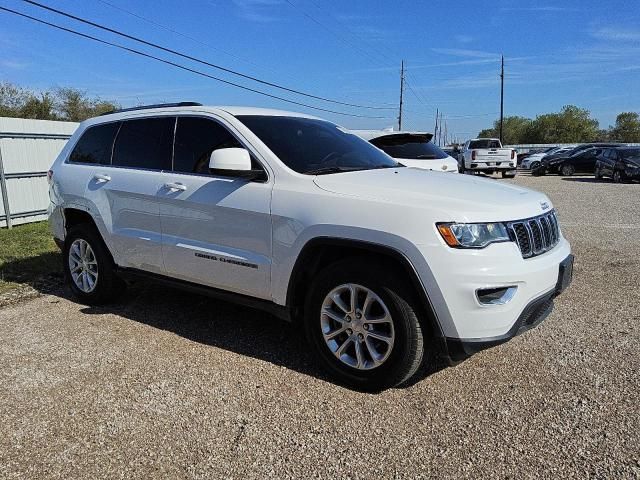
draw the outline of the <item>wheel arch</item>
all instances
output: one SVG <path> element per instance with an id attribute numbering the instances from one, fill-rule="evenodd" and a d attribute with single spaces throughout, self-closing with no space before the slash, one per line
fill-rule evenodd
<path id="1" fill-rule="evenodd" d="M 95 218 L 85 209 L 73 207 L 67 207 L 62 210 L 64 219 L 64 223 L 65 239 L 71 228 L 81 225 L 86 225 L 95 230 L 99 237 L 106 248 L 106 250 L 112 261 L 114 261 L 114 256 L 109 244 L 106 240 Z"/>
<path id="2" fill-rule="evenodd" d="M 375 256 L 376 260 L 393 267 L 398 268 L 400 272 L 405 274 L 423 316 L 428 322 L 428 326 L 435 336 L 444 337 L 434 308 L 427 292 L 409 258 L 402 252 L 392 247 L 362 240 L 333 237 L 317 237 L 308 241 L 302 248 L 296 260 L 289 279 L 286 298 L 286 305 L 293 313 L 293 320 L 299 319 L 309 283 L 315 274 L 330 264 L 340 260 L 361 256 L 365 258 Z"/>

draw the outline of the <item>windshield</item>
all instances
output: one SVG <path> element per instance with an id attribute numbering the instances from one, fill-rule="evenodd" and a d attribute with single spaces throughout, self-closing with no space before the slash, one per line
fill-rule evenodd
<path id="1" fill-rule="evenodd" d="M 497 140 L 493 140 L 486 139 L 482 140 L 474 140 L 469 143 L 469 149 L 478 149 L 497 148 L 501 148 L 501 143 Z"/>
<path id="2" fill-rule="evenodd" d="M 636 163 L 640 162 L 640 149 L 630 149 L 628 150 L 621 150 L 622 156 L 625 160 L 634 161 L 632 162 Z"/>
<path id="3" fill-rule="evenodd" d="M 297 172 L 305 174 L 326 174 L 347 171 L 397 167 L 401 165 L 371 144 L 357 136 L 346 132 L 332 123 L 321 120 L 296 117 L 248 115 L 241 115 L 236 117 L 246 126 L 286 165 Z"/>
<path id="4" fill-rule="evenodd" d="M 428 141 L 429 136 L 416 134 L 407 134 L 403 135 L 389 135 L 371 140 L 371 143 L 395 159 L 444 159 L 448 156 L 444 151 L 434 144 Z"/>

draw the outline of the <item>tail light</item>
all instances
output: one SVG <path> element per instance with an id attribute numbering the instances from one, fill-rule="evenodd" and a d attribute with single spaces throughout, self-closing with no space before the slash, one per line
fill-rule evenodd
<path id="1" fill-rule="evenodd" d="M 515 150 L 512 150 L 511 153 L 511 159 L 513 160 L 515 157 Z"/>
<path id="2" fill-rule="evenodd" d="M 471 160 L 474 161 L 476 160 L 476 151 L 474 150 L 472 150 Z"/>
<path id="3" fill-rule="evenodd" d="M 51 184 L 53 180 L 53 170 L 49 169 L 51 170 L 48 170 L 47 175 L 48 183 Z"/>

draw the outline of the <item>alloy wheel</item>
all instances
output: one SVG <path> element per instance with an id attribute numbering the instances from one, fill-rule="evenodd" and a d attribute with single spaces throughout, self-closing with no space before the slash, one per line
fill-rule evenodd
<path id="1" fill-rule="evenodd" d="M 91 293 L 96 287 L 98 280 L 98 266 L 95 254 L 89 243 L 83 239 L 79 238 L 74 240 L 70 247 L 68 259 L 69 272 L 74 283 L 79 290 L 85 293 Z"/>
<path id="2" fill-rule="evenodd" d="M 320 323 L 323 337 L 327 346 L 337 359 L 347 366 L 362 370 L 370 370 L 378 367 L 384 363 L 389 357 L 393 348 L 395 337 L 393 322 L 390 312 L 382 299 L 370 289 L 361 285 L 348 283 L 338 286 L 329 292 L 324 299 L 320 315 Z"/>

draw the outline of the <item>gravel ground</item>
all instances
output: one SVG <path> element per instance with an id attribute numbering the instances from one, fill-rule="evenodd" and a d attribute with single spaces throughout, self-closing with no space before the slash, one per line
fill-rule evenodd
<path id="1" fill-rule="evenodd" d="M 640 282 L 640 185 L 595 184 L 592 179 L 519 176 L 514 182 L 547 192 L 559 210 L 564 233 L 571 240 L 576 258 L 574 284 L 557 301 L 555 311 L 541 326 L 501 346 L 479 354 L 457 366 L 432 373 L 410 387 L 374 395 L 355 392 L 332 384 L 315 366 L 295 328 L 254 311 L 158 287 L 135 288 L 121 304 L 107 308 L 91 308 L 74 303 L 63 289 L 0 310 L 0 478 L 104 478 L 187 477 L 262 478 L 266 477 L 415 478 L 428 477 L 507 478 L 640 478 L 639 406 Z"/>

